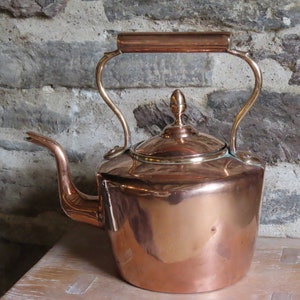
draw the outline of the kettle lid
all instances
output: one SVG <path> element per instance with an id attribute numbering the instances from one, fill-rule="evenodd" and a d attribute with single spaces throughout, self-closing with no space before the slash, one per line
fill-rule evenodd
<path id="1" fill-rule="evenodd" d="M 137 160 L 150 163 L 163 164 L 175 164 L 192 163 L 208 161 L 214 159 L 220 158 L 226 155 L 228 151 L 226 143 L 214 137 L 204 133 L 200 133 L 192 126 L 183 124 L 182 115 L 186 108 L 186 102 L 183 93 L 178 89 L 173 92 L 170 101 L 170 107 L 175 119 L 174 124 L 166 126 L 161 134 L 153 137 L 146 141 L 137 144 L 130 149 L 131 155 Z"/>

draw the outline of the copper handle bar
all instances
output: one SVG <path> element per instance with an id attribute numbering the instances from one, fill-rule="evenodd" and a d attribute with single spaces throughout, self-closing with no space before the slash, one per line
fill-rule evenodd
<path id="1" fill-rule="evenodd" d="M 145 53 L 156 52 L 166 52 L 170 53 L 175 52 L 185 52 L 189 53 L 196 52 L 226 52 L 230 47 L 230 32 L 209 32 L 167 33 L 133 33 L 121 33 L 118 35 L 117 42 L 118 49 L 123 53 L 130 53 L 141 52 Z"/>
<path id="2" fill-rule="evenodd" d="M 104 157 L 110 159 L 117 156 L 127 150 L 131 142 L 130 131 L 125 118 L 121 112 L 108 95 L 103 85 L 103 73 L 104 67 L 109 60 L 122 53 L 135 53 L 140 52 L 144 53 L 157 52 L 211 52 L 225 52 L 243 59 L 251 68 L 254 74 L 255 81 L 251 96 L 244 105 L 236 116 L 231 129 L 230 138 L 229 149 L 232 154 L 236 156 L 236 137 L 238 127 L 241 121 L 251 108 L 258 98 L 262 85 L 262 77 L 260 69 L 253 59 L 249 55 L 249 53 L 236 50 L 230 48 L 230 33 L 226 32 L 204 32 L 200 33 L 189 32 L 185 33 L 123 33 L 119 34 L 117 39 L 118 49 L 111 52 L 105 53 L 98 63 L 96 69 L 96 81 L 99 93 L 107 104 L 117 116 L 123 128 L 124 136 L 124 143 L 122 147 L 118 146 L 106 153 Z"/>

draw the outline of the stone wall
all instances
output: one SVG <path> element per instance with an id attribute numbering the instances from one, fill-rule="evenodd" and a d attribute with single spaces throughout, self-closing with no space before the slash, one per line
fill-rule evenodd
<path id="1" fill-rule="evenodd" d="M 96 90 L 94 75 L 97 62 L 104 52 L 116 50 L 116 33 L 123 31 L 231 31 L 233 35 L 233 47 L 242 50 L 249 50 L 262 69 L 264 83 L 262 92 L 258 102 L 243 122 L 238 133 L 238 147 L 245 149 L 250 149 L 261 156 L 267 163 L 265 190 L 262 208 L 260 235 L 300 237 L 300 151 L 300 62 L 299 57 L 300 33 L 300 6 L 298 1 L 284 0 L 241 1 L 191 0 L 186 1 L 96 0 L 1 0 L 0 5 L 0 172 L 0 253 L 10 253 L 0 264 L 0 275 L 13 267 L 12 263 L 24 258 L 20 254 L 33 245 L 38 249 L 36 257 L 46 248 L 52 245 L 72 223 L 63 214 L 59 206 L 55 164 L 52 156 L 46 151 L 24 141 L 25 132 L 29 130 L 36 131 L 56 139 L 67 149 L 74 181 L 84 192 L 95 193 L 95 167 L 107 151 L 124 140 L 120 123 L 101 99 Z M 168 100 L 175 87 L 182 88 L 190 105 L 185 117 L 198 129 L 227 140 L 233 118 L 247 98 L 254 82 L 252 73 L 244 61 L 226 54 L 128 54 L 117 57 L 107 66 L 104 81 L 110 95 L 125 114 L 131 129 L 134 143 L 155 134 L 169 122 Z M 8 283 L 3 278 L 0 287 Z"/>

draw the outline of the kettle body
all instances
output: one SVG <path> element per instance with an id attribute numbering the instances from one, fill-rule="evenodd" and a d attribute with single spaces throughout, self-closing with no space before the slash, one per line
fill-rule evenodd
<path id="1" fill-rule="evenodd" d="M 186 166 L 173 166 L 152 165 L 133 161 L 129 154 L 122 154 L 114 163 L 119 169 L 118 174 L 115 178 L 113 164 L 103 164 L 98 171 L 98 183 L 103 196 L 103 204 L 105 212 L 105 219 L 117 266 L 123 278 L 134 285 L 151 290 L 178 293 L 191 293 L 218 289 L 238 281 L 249 269 L 254 250 L 259 220 L 264 172 L 262 166 L 249 166 L 232 157 L 225 157 L 216 161 L 201 163 L 201 172 L 198 165 Z M 121 166 L 123 173 L 119 174 Z"/>

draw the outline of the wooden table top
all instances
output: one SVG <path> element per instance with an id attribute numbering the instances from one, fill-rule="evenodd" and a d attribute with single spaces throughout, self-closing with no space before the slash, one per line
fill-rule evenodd
<path id="1" fill-rule="evenodd" d="M 91 300 L 95 299 L 108 300 L 120 299 L 143 300 L 153 299 L 166 300 L 230 300 L 234 299 L 285 300 L 300 300 L 300 239 L 265 238 L 259 237 L 257 242 L 256 249 L 250 271 L 243 279 L 234 285 L 214 292 L 182 295 L 151 292 L 137 288 L 125 282 L 119 277 L 114 262 L 108 238 L 106 232 L 90 226 L 78 224 L 68 233 L 29 271 L 3 296 L 3 300 L 34 299 L 84 299 Z"/>

